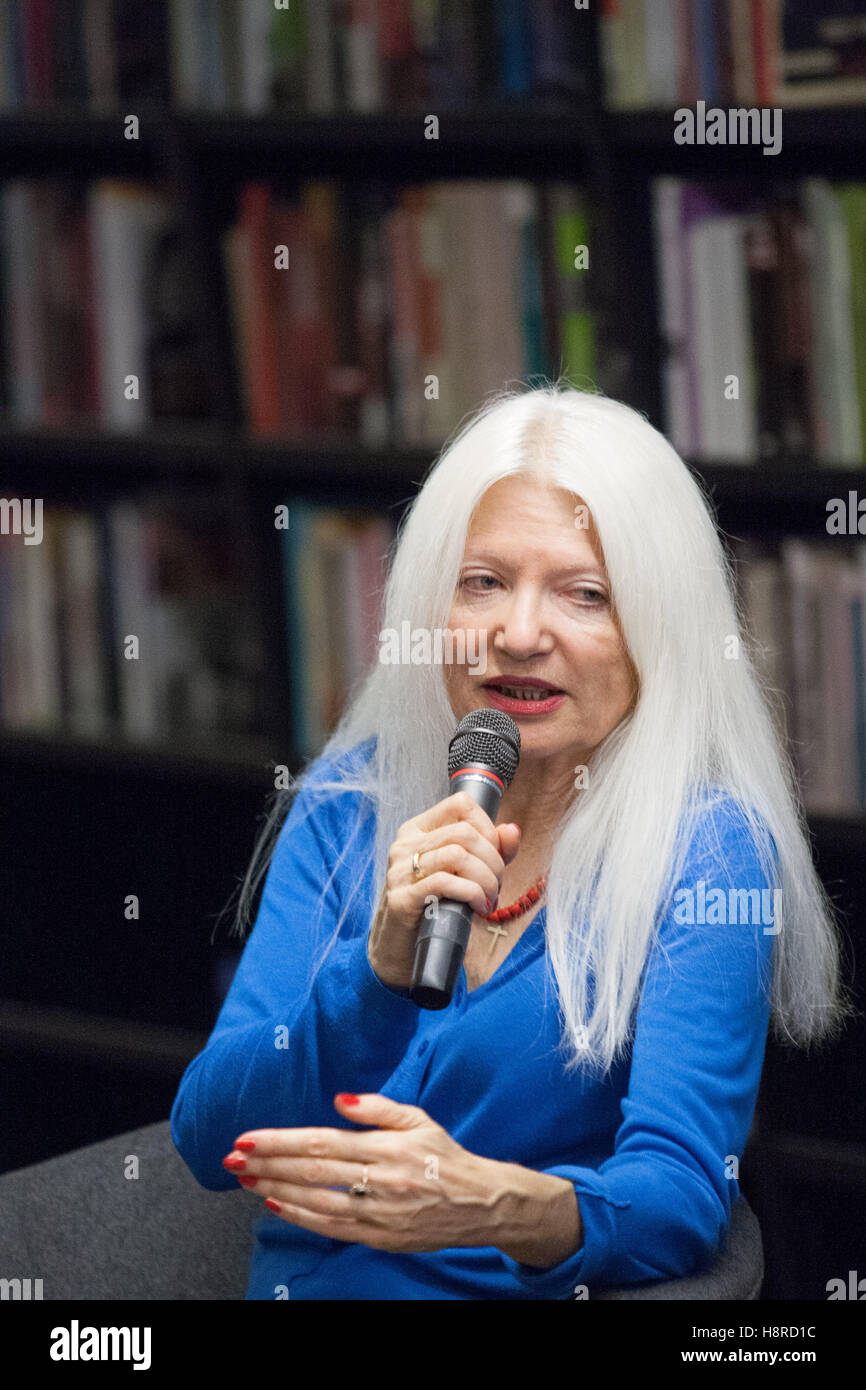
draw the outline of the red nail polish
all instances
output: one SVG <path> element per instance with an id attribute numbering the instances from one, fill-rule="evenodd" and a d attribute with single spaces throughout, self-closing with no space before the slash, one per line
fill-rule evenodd
<path id="1" fill-rule="evenodd" d="M 356 1095 L 352 1093 L 338 1093 L 336 1099 L 346 1105 L 352 1105 L 360 1103 L 360 1098 Z"/>
<path id="2" fill-rule="evenodd" d="M 245 1140 L 236 1141 L 235 1148 L 244 1152 L 251 1152 L 255 1150 L 255 1141 L 247 1139 Z"/>
<path id="3" fill-rule="evenodd" d="M 247 1175 L 238 1175 L 238 1181 L 244 1188 L 252 1188 L 257 1184 L 258 1180 L 257 1176 Z"/>
<path id="4" fill-rule="evenodd" d="M 281 1204 L 272 1198 L 268 1197 L 266 1200 L 265 1204 L 272 1212 L 279 1213 L 281 1210 Z"/>
<path id="5" fill-rule="evenodd" d="M 246 1159 L 232 1154 L 222 1160 L 224 1168 L 230 1171 L 238 1171 L 243 1170 L 246 1166 Z"/>

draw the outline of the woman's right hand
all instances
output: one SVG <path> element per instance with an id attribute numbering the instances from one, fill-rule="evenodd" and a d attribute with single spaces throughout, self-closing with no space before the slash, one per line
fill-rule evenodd
<path id="1" fill-rule="evenodd" d="M 374 972 L 386 985 L 407 990 L 411 985 L 419 921 L 430 896 L 469 903 L 477 914 L 490 913 L 499 893 L 504 868 L 517 855 L 521 830 L 513 823 L 497 826 L 466 792 L 458 792 L 401 826 L 390 850 L 385 885 L 368 938 L 367 955 Z M 414 853 L 418 852 L 422 877 L 413 876 L 412 865 Z"/>

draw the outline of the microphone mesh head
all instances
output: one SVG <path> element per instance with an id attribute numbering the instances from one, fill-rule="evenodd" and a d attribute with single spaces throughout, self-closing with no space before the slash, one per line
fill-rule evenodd
<path id="1" fill-rule="evenodd" d="M 508 789 L 517 769 L 520 753 L 520 731 L 514 720 L 503 711 L 483 707 L 469 713 L 460 721 L 449 745 L 448 772 L 450 777 L 460 768 L 477 764 L 482 764 L 492 769 Z"/>

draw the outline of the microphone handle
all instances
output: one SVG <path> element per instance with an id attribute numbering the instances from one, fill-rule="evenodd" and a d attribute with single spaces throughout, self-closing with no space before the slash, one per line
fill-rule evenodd
<path id="1" fill-rule="evenodd" d="M 470 936 L 473 908 L 469 904 L 442 898 L 428 915 L 429 908 L 425 908 L 419 924 L 412 981 L 409 996 L 418 1006 L 432 1010 L 441 1010 L 449 1005 Z M 458 770 L 450 780 L 451 795 L 465 790 L 495 822 L 504 789 L 496 773 L 481 763 L 468 768 Z"/>

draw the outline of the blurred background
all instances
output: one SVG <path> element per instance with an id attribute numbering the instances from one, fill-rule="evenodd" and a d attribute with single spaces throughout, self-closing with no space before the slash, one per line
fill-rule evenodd
<path id="1" fill-rule="evenodd" d="M 848 973 L 862 1011 L 866 922 L 866 271 L 866 4 L 858 0 L 593 0 L 297 0 L 278 10 L 271 0 L 4 0 L 0 8 L 0 762 L 3 864 L 0 1035 L 4 1094 L 0 1171 L 21 1167 L 167 1116 L 185 1066 L 205 1043 L 239 957 L 229 909 L 275 786 L 321 747 L 354 684 L 375 658 L 385 552 L 402 511 L 449 434 L 490 390 L 561 375 L 629 402 L 666 433 L 709 490 L 736 569 L 743 612 L 797 768 L 819 870 L 841 915 Z M 866 1267 L 866 1118 L 862 1013 L 836 1044 L 803 1054 L 771 1041 L 741 1184 L 762 1225 L 767 1266 L 764 1298 L 826 1299 L 826 1281 Z M 711 112 L 781 110 L 781 149 L 765 154 L 757 119 L 734 130 Z M 697 112 L 691 132 L 673 113 Z"/>

